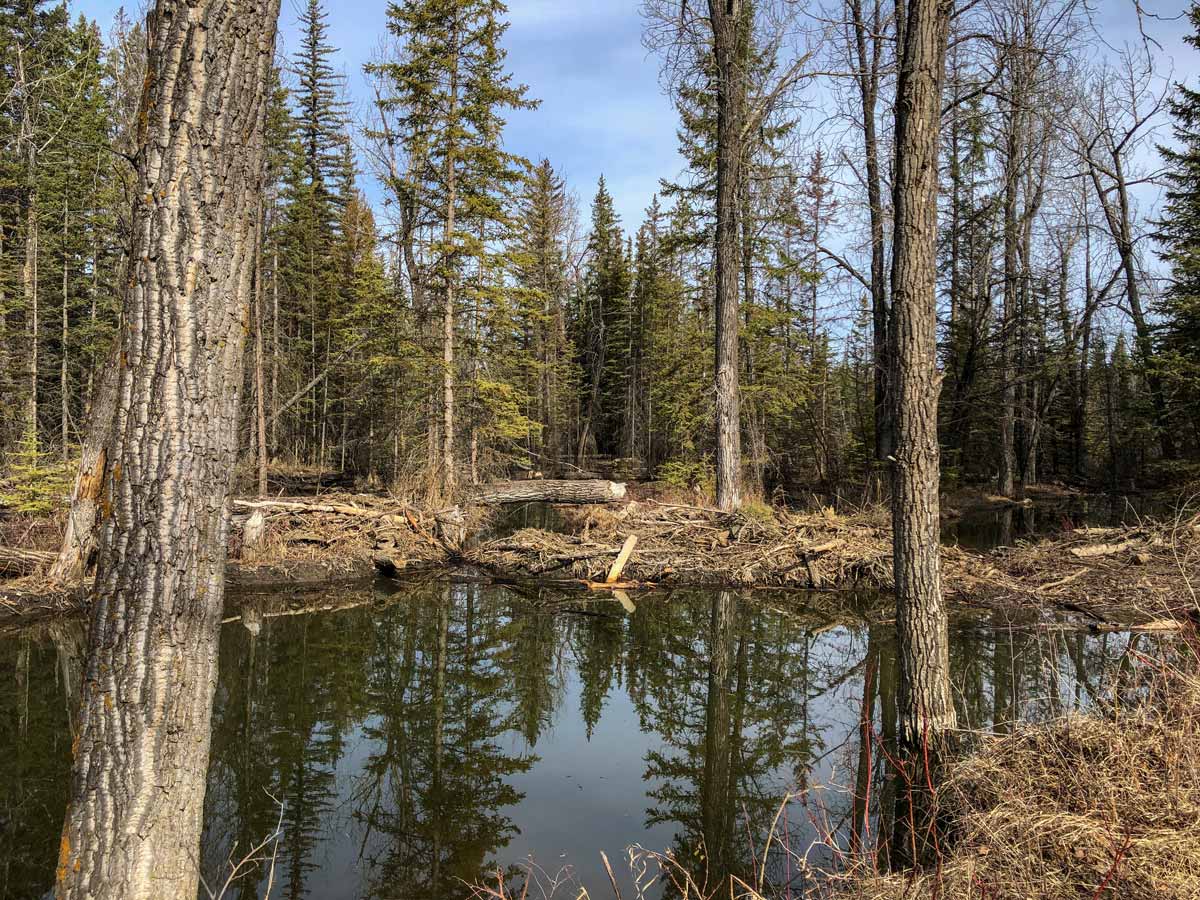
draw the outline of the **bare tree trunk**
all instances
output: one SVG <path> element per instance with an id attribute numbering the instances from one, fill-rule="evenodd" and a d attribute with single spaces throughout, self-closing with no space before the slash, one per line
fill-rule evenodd
<path id="1" fill-rule="evenodd" d="M 455 355 L 454 341 L 456 276 L 453 257 L 457 199 L 457 168 L 456 145 L 452 140 L 447 150 L 445 164 L 446 206 L 442 253 L 447 257 L 444 263 L 447 275 L 442 337 L 443 359 L 443 412 L 441 465 L 444 492 L 451 496 L 456 489 L 455 433 L 454 429 Z M 456 121 L 458 106 L 458 50 L 455 46 L 450 52 L 456 54 L 451 74 L 449 122 Z"/>
<path id="2" fill-rule="evenodd" d="M 939 456 L 937 414 L 940 380 L 936 366 L 936 255 L 938 156 L 941 96 L 951 3 L 946 0 L 910 0 L 899 24 L 903 27 L 896 104 L 894 238 L 892 289 L 896 344 L 892 383 L 896 411 L 897 441 L 893 491 L 894 560 L 897 601 L 897 631 L 900 666 L 899 708 L 901 741 L 911 749 L 939 740 L 957 724 L 950 688 L 947 619 L 940 583 L 939 524 Z"/>
<path id="3" fill-rule="evenodd" d="M 60 346 L 61 359 L 60 364 L 60 426 L 61 454 L 64 466 L 69 463 L 69 438 L 68 365 L 69 356 L 68 349 L 69 325 L 68 300 L 69 294 L 69 271 L 67 245 L 69 213 L 68 199 L 64 196 L 63 210 L 62 285 L 62 298 Z"/>
<path id="4" fill-rule="evenodd" d="M 859 92 L 861 107 L 872 253 L 870 275 L 874 369 L 874 403 L 875 459 L 883 462 L 892 454 L 895 437 L 887 383 L 890 367 L 890 333 L 884 231 L 885 214 L 881 184 L 876 117 L 880 75 L 881 46 L 884 28 L 879 0 L 875 0 L 872 19 L 869 23 L 864 16 L 862 0 L 849 0 L 853 30 Z"/>
<path id="5" fill-rule="evenodd" d="M 25 257 L 23 269 L 23 286 L 26 303 L 29 340 L 29 354 L 27 358 L 28 395 L 26 419 L 36 447 L 38 432 L 38 398 L 40 330 L 38 283 L 38 227 L 36 198 L 33 194 L 34 188 L 30 187 L 30 196 L 27 202 L 25 230 Z"/>
<path id="6" fill-rule="evenodd" d="M 744 0 L 709 0 L 709 13 L 714 35 L 713 44 L 717 75 L 717 198 L 715 240 L 716 295 L 715 363 L 716 407 L 716 479 L 717 505 L 724 510 L 736 509 L 741 503 L 740 471 L 741 465 L 740 427 L 738 279 L 739 199 L 744 159 L 744 126 L 747 91 L 744 52 L 744 18 L 749 10 Z"/>
<path id="7" fill-rule="evenodd" d="M 268 458 L 266 421 L 263 330 L 264 326 L 263 245 L 263 203 L 260 196 L 258 206 L 258 217 L 255 233 L 255 291 L 254 295 L 255 329 L 255 365 L 257 488 L 259 497 L 266 496 L 268 488 Z"/>
<path id="8" fill-rule="evenodd" d="M 91 398 L 88 430 L 81 448 L 81 458 L 72 493 L 71 503 L 61 548 L 48 576 L 53 584 L 72 584 L 82 580 L 91 566 L 98 542 L 100 523 L 99 515 L 110 455 L 110 447 L 118 387 L 117 360 L 115 353 L 110 359 L 111 364 L 102 375 L 98 395 Z"/>
<path id="9" fill-rule="evenodd" d="M 277 425 L 279 414 L 278 396 L 280 347 L 279 342 L 279 270 L 278 245 L 276 242 L 273 247 L 272 278 L 272 360 L 270 393 L 271 397 L 270 440 L 270 451 L 273 455 L 278 452 Z"/>
<path id="10" fill-rule="evenodd" d="M 278 0 L 160 0 L 149 20 L 149 66 L 141 105 L 136 194 L 129 276 L 125 279 L 113 464 L 104 488 L 106 515 L 72 777 L 71 803 L 66 813 L 56 883 L 58 898 L 193 900 L 197 895 L 199 849 L 224 579 L 229 487 L 236 456 L 243 348 L 254 265 L 256 212 L 254 199 L 261 188 L 266 87 L 273 56 Z"/>

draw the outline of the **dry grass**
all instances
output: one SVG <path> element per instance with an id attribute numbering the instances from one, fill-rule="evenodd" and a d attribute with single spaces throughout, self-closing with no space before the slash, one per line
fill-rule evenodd
<path id="1" fill-rule="evenodd" d="M 1157 679 L 1150 699 L 1135 708 L 1109 716 L 1076 716 L 1050 725 L 1021 727 L 1010 736 L 988 738 L 973 752 L 952 765 L 937 794 L 947 828 L 939 871 L 881 875 L 862 867 L 834 877 L 827 885 L 830 896 L 868 900 L 904 900 L 935 897 L 989 900 L 1067 900 L 1111 898 L 1130 900 L 1194 900 L 1200 896 L 1200 681 L 1171 673 Z"/>

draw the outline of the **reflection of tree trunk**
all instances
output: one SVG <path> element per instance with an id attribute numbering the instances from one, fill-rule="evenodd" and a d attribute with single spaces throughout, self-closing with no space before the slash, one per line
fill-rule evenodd
<path id="1" fill-rule="evenodd" d="M 22 747 L 26 742 L 28 727 L 29 699 L 29 679 L 31 648 L 30 638 L 26 635 L 21 638 L 17 653 L 17 657 L 15 669 L 16 685 L 16 695 L 18 711 L 18 727 L 17 731 Z"/>
<path id="2" fill-rule="evenodd" d="M 434 801 L 431 884 L 436 891 L 440 889 L 442 845 L 442 829 L 443 819 L 440 808 L 442 788 L 442 772 L 444 751 L 445 697 L 449 626 L 450 589 L 446 589 L 445 595 L 438 604 L 437 639 L 435 654 L 433 738 L 433 771 L 430 791 Z"/>
<path id="3" fill-rule="evenodd" d="M 71 730 L 74 738 L 76 731 L 76 718 L 78 713 L 84 661 L 87 643 L 83 622 L 78 620 L 63 620 L 50 626 L 50 637 L 55 647 Z"/>
<path id="4" fill-rule="evenodd" d="M 852 855 L 862 852 L 864 837 L 869 827 L 869 797 L 872 772 L 872 728 L 874 717 L 874 703 L 876 683 L 876 673 L 879 663 L 879 650 L 876 639 L 877 629 L 869 627 L 867 635 L 868 644 L 866 653 L 859 723 L 859 748 L 853 797 L 853 806 L 850 837 L 850 850 Z"/>
<path id="5" fill-rule="evenodd" d="M 704 767 L 701 794 L 701 815 L 703 835 L 707 851 L 709 875 L 720 881 L 728 877 L 731 852 L 732 799 L 730 795 L 731 743 L 730 677 L 733 665 L 735 600 L 731 593 L 722 591 L 712 601 L 710 628 L 710 649 L 705 722 Z"/>
<path id="6" fill-rule="evenodd" d="M 898 718 L 896 690 L 897 669 L 894 640 L 884 631 L 878 638 L 878 667 L 877 676 L 879 696 L 881 743 L 889 769 L 881 781 L 879 801 L 879 830 L 882 859 L 890 858 L 889 844 L 895 829 L 897 791 L 899 786 L 896 772 L 891 770 L 890 761 L 898 758 L 898 742 L 897 738 Z"/>
<path id="7" fill-rule="evenodd" d="M 72 782 L 72 800 L 65 819 L 56 881 L 59 898 L 195 900 L 198 883 L 198 861 L 224 584 L 229 482 L 235 464 L 243 347 L 253 264 L 253 199 L 260 189 L 265 85 L 272 62 L 278 0 L 253 0 L 244 4 L 159 0 L 150 20 L 150 64 L 143 95 L 137 166 L 138 185 L 129 276 L 125 281 L 114 460 L 104 489 L 112 505 L 103 536 Z"/>

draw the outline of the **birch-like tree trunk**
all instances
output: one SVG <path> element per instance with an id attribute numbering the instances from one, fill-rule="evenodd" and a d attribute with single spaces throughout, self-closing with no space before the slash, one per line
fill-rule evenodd
<path id="1" fill-rule="evenodd" d="M 139 120 L 136 199 L 119 343 L 116 415 L 113 424 L 113 461 L 100 496 L 105 518 L 72 776 L 71 800 L 65 819 L 56 883 L 58 898 L 193 900 L 197 896 L 199 849 L 224 580 L 229 485 L 236 454 L 243 352 L 255 260 L 256 198 L 261 186 L 266 87 L 273 56 L 278 0 L 160 0 L 149 19 L 149 63 Z"/>
<path id="2" fill-rule="evenodd" d="M 709 12 L 713 35 L 713 48 L 717 77 L 717 191 L 715 244 L 716 295 L 715 299 L 716 465 L 717 506 L 728 511 L 737 508 L 741 501 L 740 472 L 741 464 L 739 363 L 739 230 L 740 192 L 744 152 L 744 126 L 747 98 L 746 61 L 744 57 L 746 3 L 742 0 L 709 0 Z"/>
<path id="3" fill-rule="evenodd" d="M 899 696 L 900 740 L 910 748 L 920 748 L 944 735 L 957 725 L 949 681 L 948 624 L 940 585 L 939 456 L 937 417 L 940 376 L 937 370 L 936 319 L 936 262 L 938 157 L 942 83 L 952 3 L 947 0 L 910 0 L 901 20 L 900 61 L 896 103 L 894 217 L 892 287 L 895 346 L 891 386 L 894 393 L 897 446 L 893 488 L 894 557 L 900 673 Z"/>

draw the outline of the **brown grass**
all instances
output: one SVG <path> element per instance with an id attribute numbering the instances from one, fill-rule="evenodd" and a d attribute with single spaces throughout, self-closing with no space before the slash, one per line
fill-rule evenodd
<path id="1" fill-rule="evenodd" d="M 1150 700 L 1124 712 L 1105 716 L 1075 716 L 1050 725 L 1021 727 L 1010 736 L 988 738 L 973 752 L 952 765 L 937 797 L 948 826 L 940 871 L 880 875 L 860 868 L 833 878 L 828 885 L 830 896 L 868 900 L 904 900 L 935 897 L 989 900 L 1067 900 L 1111 898 L 1130 900 L 1194 900 L 1200 896 L 1200 680 L 1173 674 L 1160 677 Z"/>

